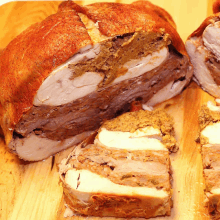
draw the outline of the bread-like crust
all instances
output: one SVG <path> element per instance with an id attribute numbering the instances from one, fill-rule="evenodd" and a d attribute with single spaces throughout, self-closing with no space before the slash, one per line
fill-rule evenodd
<path id="1" fill-rule="evenodd" d="M 89 18 L 98 24 L 99 30 L 103 35 L 113 37 L 111 36 L 122 35 L 128 33 L 132 33 L 139 30 L 164 34 L 169 38 L 173 45 L 179 53 L 187 56 L 186 50 L 182 41 L 175 29 L 175 25 L 169 14 L 162 9 L 148 2 L 143 1 L 139 1 L 132 4 L 108 3 L 97 3 L 86 6 L 80 6 L 73 2 L 69 1 L 61 3 L 59 7 L 58 12 L 54 15 L 52 15 L 40 23 L 35 24 L 30 27 L 13 40 L 0 55 L 0 123 L 5 136 L 6 144 L 10 142 L 14 128 L 24 113 L 28 111 L 33 105 L 34 96 L 44 80 L 53 70 L 71 57 L 83 47 L 92 43 L 91 39 L 87 32 L 85 26 L 80 19 L 78 13 L 86 14 Z"/>

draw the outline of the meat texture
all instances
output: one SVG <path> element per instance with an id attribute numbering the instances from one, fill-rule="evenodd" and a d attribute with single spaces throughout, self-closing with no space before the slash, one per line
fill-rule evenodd
<path id="1" fill-rule="evenodd" d="M 213 219 L 220 219 L 220 140 L 219 136 L 220 128 L 220 106 L 217 106 L 211 102 L 208 102 L 208 104 L 202 107 L 201 111 L 200 109 L 199 122 L 201 131 L 200 133 L 201 153 L 202 151 L 203 168 L 206 188 L 205 192 L 206 196 L 206 204 Z"/>
<path id="2" fill-rule="evenodd" d="M 88 139 L 82 144 L 76 147 L 74 151 L 60 164 L 60 176 L 63 183 L 65 200 L 69 208 L 76 214 L 98 216 L 102 217 L 107 216 L 132 218 L 130 217 L 141 217 L 148 218 L 158 216 L 170 215 L 172 205 L 171 194 L 171 171 L 170 166 L 169 151 L 176 150 L 176 142 L 174 138 L 173 122 L 171 117 L 161 110 L 157 110 L 150 112 L 141 110 L 136 112 L 126 113 L 112 120 L 105 122 L 96 135 L 96 133 Z"/>
<path id="3" fill-rule="evenodd" d="M 219 11 L 220 7 L 220 1 L 215 1 L 213 5 L 213 10 L 214 14 L 205 19 L 197 30 L 194 31 L 188 38 L 185 45 L 191 61 L 193 65 L 194 69 L 194 80 L 206 91 L 210 94 L 215 97 L 220 97 L 220 54 L 220 40 L 219 42 L 220 34 L 220 15 Z"/>
<path id="4" fill-rule="evenodd" d="M 5 136 L 6 144 L 23 159 L 33 161 L 43 159 L 61 150 L 74 145 L 86 138 L 106 120 L 112 118 L 129 110 L 130 103 L 135 100 L 140 100 L 144 104 L 152 106 L 180 93 L 189 82 L 192 75 L 192 68 L 183 43 L 175 29 L 175 23 L 169 14 L 159 7 L 154 5 L 147 1 L 138 1 L 131 4 L 109 3 L 96 3 L 89 5 L 81 6 L 71 1 L 61 3 L 56 14 L 50 16 L 42 22 L 33 25 L 13 40 L 3 51 L 0 55 L 0 123 Z"/>

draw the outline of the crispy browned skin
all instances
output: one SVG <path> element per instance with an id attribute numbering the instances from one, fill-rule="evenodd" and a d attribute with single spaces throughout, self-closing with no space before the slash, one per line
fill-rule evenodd
<path id="1" fill-rule="evenodd" d="M 167 22 L 169 22 L 176 30 L 176 25 L 173 19 L 169 13 L 168 13 L 162 8 L 152 4 L 151 2 L 144 1 L 139 1 L 139 2 L 135 2 L 132 4 L 137 5 L 135 4 L 139 5 L 140 3 L 141 2 L 142 2 L 143 5 L 144 3 L 144 7 L 148 10 L 152 10 L 155 13 L 161 18 Z"/>
<path id="2" fill-rule="evenodd" d="M 88 44 L 91 44 L 91 40 L 84 25 L 81 21 L 77 13 L 73 10 L 67 10 L 63 9 L 58 11 L 55 15 L 52 15 L 40 23 L 37 23 L 31 26 L 12 41 L 0 55 L 0 103 L 2 108 L 0 114 L 1 125 L 6 136 L 6 143 L 10 142 L 11 134 L 7 132 L 9 128 L 13 129 L 15 124 L 19 121 L 23 113 L 27 111 L 33 104 L 33 99 L 36 93 L 43 81 L 49 74 L 54 69 L 63 63 L 81 48 Z"/>
<path id="3" fill-rule="evenodd" d="M 175 24 L 169 14 L 159 7 L 145 1 L 139 1 L 131 4 L 109 3 L 97 3 L 85 6 L 80 6 L 70 1 L 61 3 L 57 13 L 49 17 L 40 23 L 34 24 L 12 41 L 0 55 L 0 123 L 4 132 L 7 145 L 10 142 L 14 128 L 24 113 L 28 111 L 32 106 L 34 96 L 44 80 L 50 73 L 54 69 L 78 52 L 80 48 L 92 43 L 84 25 L 81 21 L 77 13 L 84 13 L 92 20 L 98 23 L 100 32 L 104 35 L 111 36 L 122 35 L 126 33 L 132 33 L 138 30 L 161 33 L 168 33 L 169 37 L 177 51 L 184 55 L 187 55 L 182 41 L 175 29 Z"/>
<path id="4" fill-rule="evenodd" d="M 141 29 L 145 31 L 154 32 L 164 32 L 169 34 L 173 44 L 176 49 L 182 54 L 186 55 L 185 47 L 182 41 L 175 28 L 176 26 L 172 18 L 166 11 L 161 8 L 154 5 L 149 2 L 145 1 L 137 1 L 131 4 L 111 3 L 95 3 L 90 5 L 84 6 L 79 6 L 72 2 L 63 2 L 60 7 L 65 7 L 65 3 L 69 5 L 69 7 L 74 8 L 77 12 L 82 13 L 86 15 L 95 22 L 98 22 L 100 32 L 104 35 L 109 36 L 122 35 L 126 33 L 131 33 Z"/>
<path id="5" fill-rule="evenodd" d="M 213 7 L 213 13 L 217 13 L 220 12 L 220 0 L 218 0 L 214 2 Z"/>

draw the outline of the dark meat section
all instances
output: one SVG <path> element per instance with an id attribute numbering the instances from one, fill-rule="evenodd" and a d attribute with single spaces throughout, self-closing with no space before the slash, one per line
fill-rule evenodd
<path id="1" fill-rule="evenodd" d="M 217 85 L 220 85 L 220 63 L 213 54 L 210 54 L 206 61 L 206 64 L 209 70 L 210 70 L 210 74 L 212 75 L 213 79 Z"/>
<path id="2" fill-rule="evenodd" d="M 34 131 L 36 135 L 54 140 L 62 140 L 74 136 L 83 132 L 97 129 L 105 120 L 110 119 L 129 110 L 130 103 L 138 98 L 142 100 L 143 103 L 147 102 L 155 93 L 172 81 L 183 80 L 188 72 L 188 57 L 179 55 L 174 49 L 170 48 L 170 53 L 168 58 L 162 65 L 138 77 L 127 80 L 114 85 L 99 89 L 99 90 L 65 105 L 55 107 L 53 106 L 34 106 L 25 114 L 17 125 L 14 132 L 14 136 L 24 137 L 30 132 Z"/>

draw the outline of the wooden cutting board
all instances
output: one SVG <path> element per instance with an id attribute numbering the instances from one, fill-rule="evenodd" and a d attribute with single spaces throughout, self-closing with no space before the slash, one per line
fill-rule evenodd
<path id="1" fill-rule="evenodd" d="M 71 149 L 62 152 L 41 162 L 28 163 L 21 160 L 14 155 L 10 153 L 4 143 L 3 138 L 0 138 L 0 220 L 62 220 L 67 219 L 81 220 L 85 219 L 81 217 L 63 218 L 65 209 L 62 192 L 62 187 L 59 181 L 59 177 L 57 168 L 57 164 L 70 153 Z M 191 83 L 189 87 L 180 95 L 158 106 L 167 110 L 175 118 L 175 125 L 176 135 L 179 145 L 179 149 L 178 153 L 171 155 L 171 163 L 173 171 L 173 195 L 174 205 L 171 217 L 158 218 L 154 219 L 179 220 L 208 220 L 209 216 L 204 205 L 204 184 L 200 151 L 200 147 L 195 141 L 198 134 L 198 111 L 201 105 L 205 103 L 209 100 L 215 100 L 210 96 L 201 90 L 195 83 Z M 44 2 L 11 2 L 0 6 L 0 49 L 2 49 L 16 36 L 30 25 L 43 19 L 49 15 L 56 12 L 59 2 Z M 206 17 L 212 13 L 211 5 L 212 7 L 213 0 L 154 0 L 152 2 L 166 9 L 173 17 L 177 25 L 178 31 L 184 42 L 189 34 L 197 28 Z M 82 4 L 88 4 L 95 1 L 87 0 L 79 2 Z M 119 2 L 128 3 L 133 1 L 116 1 Z M 98 220 L 100 218 L 90 218 Z M 109 220 L 114 218 L 104 218 Z"/>

